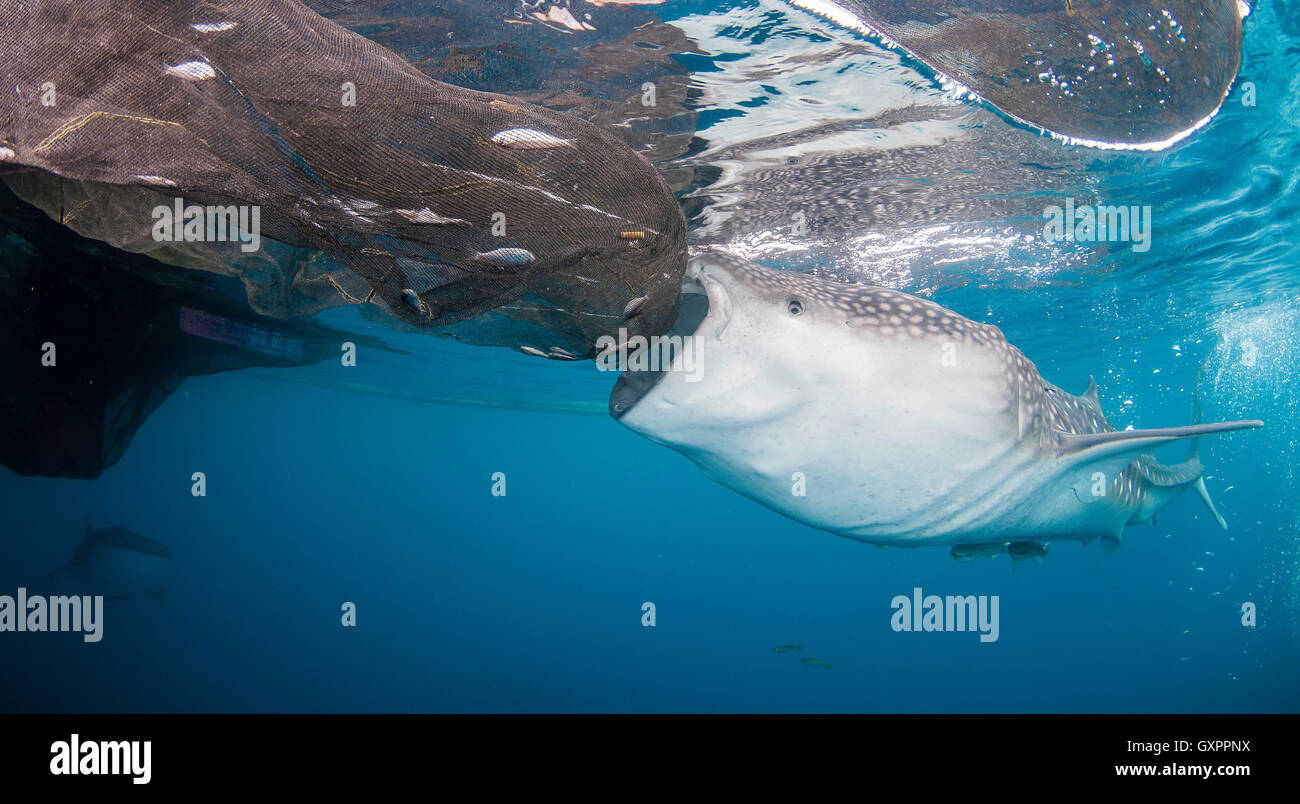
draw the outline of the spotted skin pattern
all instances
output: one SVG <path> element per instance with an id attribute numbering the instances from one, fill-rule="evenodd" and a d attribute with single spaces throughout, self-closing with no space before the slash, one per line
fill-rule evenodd
<path id="1" fill-rule="evenodd" d="M 1016 544 L 1022 552 L 1049 540 L 1118 540 L 1124 525 L 1147 521 L 1183 489 L 1194 486 L 1208 504 L 1199 458 L 1165 467 L 1141 450 L 1192 435 L 1191 428 L 1119 433 L 1106 420 L 1093 385 L 1082 395 L 1070 394 L 1042 378 L 1035 365 L 994 326 L 974 321 L 927 300 L 887 288 L 831 281 L 808 274 L 768 268 L 716 251 L 697 252 L 686 275 L 708 293 L 710 309 L 696 334 L 706 342 L 704 379 L 693 386 L 670 372 L 653 382 L 619 383 L 611 397 L 611 413 L 625 425 L 690 457 L 711 477 L 796 520 L 875 545 L 957 545 L 954 557 L 985 553 L 970 546 Z M 791 473 L 800 471 L 821 496 L 790 494 Z M 1257 421 L 1206 425 L 1215 432 L 1259 426 Z M 952 369 L 939 369 L 936 357 L 946 351 L 953 357 Z"/>

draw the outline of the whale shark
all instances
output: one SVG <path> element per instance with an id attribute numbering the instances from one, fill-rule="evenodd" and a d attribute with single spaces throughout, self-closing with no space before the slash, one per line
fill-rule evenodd
<path id="1" fill-rule="evenodd" d="M 1203 435 L 1262 427 L 1262 421 L 1246 420 L 1141 430 L 1117 430 L 1105 419 L 1094 382 L 1081 396 L 1068 393 L 1042 378 L 1035 365 L 994 326 L 970 320 L 933 302 L 887 288 L 839 282 L 762 266 L 710 249 L 691 258 L 685 297 L 707 298 L 707 304 L 683 302 L 678 328 L 696 327 L 705 369 L 690 381 L 674 362 L 659 372 L 623 372 L 612 391 L 609 406 L 612 417 L 639 434 L 685 454 L 712 479 L 802 523 L 849 538 L 884 546 L 960 545 L 954 556 L 980 554 L 971 546 L 1102 540 L 1109 547 L 1118 546 L 1125 526 L 1149 521 L 1185 489 L 1194 488 L 1220 525 L 1227 527 L 1210 500 L 1194 440 Z M 1194 447 L 1185 462 L 1165 466 L 1148 453 L 1160 445 L 1189 439 Z"/>
<path id="2" fill-rule="evenodd" d="M 83 539 L 74 550 L 69 562 L 53 570 L 47 575 L 47 579 L 63 578 L 71 574 L 78 581 L 110 599 L 124 600 L 144 596 L 163 600 L 162 584 L 172 559 L 171 551 L 166 545 L 123 528 L 112 527 L 95 530 L 86 519 Z"/>

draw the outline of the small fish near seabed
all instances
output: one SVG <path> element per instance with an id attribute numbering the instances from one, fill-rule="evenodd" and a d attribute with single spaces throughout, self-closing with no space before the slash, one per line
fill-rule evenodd
<path id="1" fill-rule="evenodd" d="M 773 653 L 783 653 L 791 651 L 798 651 L 802 649 L 802 643 L 798 644 L 788 644 L 776 646 L 771 649 Z"/>
<path id="2" fill-rule="evenodd" d="M 114 527 L 95 530 L 87 519 L 82 542 L 75 549 L 69 562 L 51 571 L 46 580 L 66 581 L 84 585 L 84 593 L 102 594 L 109 600 L 149 598 L 165 601 L 163 585 L 172 561 L 172 553 L 166 545 L 125 529 Z"/>
<path id="3" fill-rule="evenodd" d="M 703 319 L 677 322 L 700 337 L 710 370 L 696 379 L 672 369 L 650 376 L 625 370 L 610 396 L 610 414 L 621 423 L 649 439 L 682 452 L 714 480 L 804 524 L 863 542 L 888 546 L 958 545 L 954 558 L 975 557 L 1017 542 L 1012 556 L 1036 557 L 1043 541 L 1068 540 L 1117 546 L 1126 525 L 1148 522 L 1184 490 L 1193 488 L 1220 526 L 1227 527 L 1210 500 L 1196 443 L 1199 436 L 1263 427 L 1262 421 L 1248 420 L 1119 432 L 1105 419 L 1094 383 L 1081 395 L 1069 394 L 1043 378 L 1034 364 L 995 327 L 973 321 L 928 300 L 882 287 L 845 283 L 765 267 L 710 249 L 693 258 L 687 272 L 688 290 L 708 296 Z M 1161 445 L 1189 439 L 1193 448 L 1184 462 L 1166 466 L 1147 453 Z"/>

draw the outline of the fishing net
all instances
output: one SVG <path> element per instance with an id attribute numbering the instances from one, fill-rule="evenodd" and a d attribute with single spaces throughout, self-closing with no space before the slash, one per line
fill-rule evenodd
<path id="1" fill-rule="evenodd" d="M 685 221 L 669 189 L 653 168 L 618 138 L 578 118 L 499 95 L 433 81 L 394 53 L 290 0 L 237 2 L 163 0 L 70 2 L 9 2 L 0 7 L 0 85 L 14 89 L 0 93 L 0 159 L 5 181 L 17 195 L 84 236 L 167 263 L 239 277 L 255 310 L 274 316 L 305 315 L 331 306 L 371 303 L 396 322 L 423 329 L 453 327 L 463 341 L 509 345 L 560 359 L 589 356 L 603 334 L 662 332 L 675 316 L 684 262 Z"/>
<path id="2" fill-rule="evenodd" d="M 692 80 L 687 63 L 698 51 L 677 26 L 663 22 L 653 11 L 658 3 L 628 4 L 572 0 L 306 0 L 309 8 L 397 53 L 426 75 L 461 87 L 499 93 L 580 117 L 616 136 L 654 164 L 675 192 L 689 185 L 692 171 L 671 161 L 688 151 L 699 116 L 687 99 Z"/>

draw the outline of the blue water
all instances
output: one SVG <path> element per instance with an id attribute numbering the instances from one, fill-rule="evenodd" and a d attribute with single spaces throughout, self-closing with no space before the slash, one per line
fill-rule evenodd
<path id="1" fill-rule="evenodd" d="M 1300 711 L 1300 478 L 1295 470 L 1300 303 L 1295 205 L 1300 18 L 1261 2 L 1248 20 L 1241 79 L 1257 83 L 1256 107 L 1230 100 L 1209 127 L 1183 145 L 1161 154 L 1107 155 L 1070 148 L 1014 127 L 968 100 L 951 98 L 920 71 L 899 79 L 936 103 L 968 106 L 979 126 L 1032 149 L 1059 149 L 1085 168 L 1088 188 L 1110 201 L 1152 205 L 1159 225 L 1151 253 L 1116 250 L 1096 259 L 1028 246 L 972 247 L 948 265 L 875 261 L 854 276 L 920 293 L 975 319 L 995 323 L 1056 383 L 1078 392 L 1096 375 L 1104 408 L 1117 427 L 1186 424 L 1198 398 L 1206 420 L 1260 417 L 1268 428 L 1205 442 L 1209 488 L 1231 529 L 1223 533 L 1192 494 L 1179 499 L 1154 524 L 1130 527 L 1118 552 L 1060 542 L 1042 563 L 953 562 L 945 549 L 879 549 L 806 528 L 707 480 L 688 460 L 629 432 L 603 412 L 613 376 L 593 369 L 383 330 L 342 309 L 321 316 L 326 323 L 379 336 L 410 354 L 361 353 L 358 365 L 249 370 L 190 379 L 146 422 L 122 460 L 95 482 L 23 478 L 0 468 L 6 537 L 0 594 L 32 586 L 71 554 L 87 517 L 98 527 L 119 525 L 168 543 L 175 552 L 164 600 L 109 601 L 103 641 L 91 646 L 68 634 L 0 634 L 0 709 L 38 711 L 1121 712 Z M 727 31 L 735 51 L 762 58 L 814 41 L 805 12 L 773 2 L 663 5 L 661 16 Z M 895 633 L 890 599 L 918 587 L 927 593 L 1000 596 L 1000 639 L 982 644 L 973 633 Z M 697 136 L 755 140 L 774 124 L 768 104 L 741 107 L 705 93 Z M 698 242 L 727 240 L 778 266 L 774 251 L 696 221 Z M 1258 625 L 1243 627 L 1240 608 L 1248 600 L 1258 607 Z M 193 472 L 207 474 L 207 497 L 190 495 Z M 826 37 L 877 48 L 854 33 L 832 30 Z M 343 602 L 356 604 L 357 626 L 340 625 Z M 996 240 L 997 221 L 962 220 Z M 506 496 L 491 495 L 496 472 L 506 474 Z M 755 12 L 769 27 L 730 24 Z M 821 262 L 830 273 L 855 273 L 854 265 Z M 1255 344 L 1254 366 L 1240 360 L 1244 341 Z M 655 605 L 655 626 L 641 624 L 646 601 Z M 853 94 L 822 76 L 828 95 Z M 801 665 L 800 657 L 817 657 L 831 669 Z M 803 643 L 802 652 L 774 653 L 785 643 Z"/>

